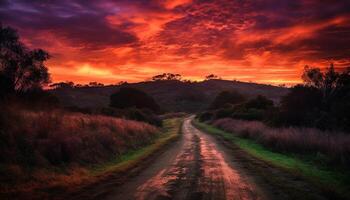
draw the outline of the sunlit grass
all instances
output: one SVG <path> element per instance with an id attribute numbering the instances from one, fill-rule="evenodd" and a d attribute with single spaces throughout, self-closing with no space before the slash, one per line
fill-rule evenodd
<path id="1" fill-rule="evenodd" d="M 288 171 L 302 176 L 312 182 L 323 187 L 330 189 L 335 191 L 343 196 L 350 196 L 349 192 L 350 186 L 350 173 L 345 170 L 339 171 L 339 169 L 329 167 L 324 165 L 316 164 L 313 162 L 309 155 L 302 155 L 282 153 L 276 152 L 258 143 L 251 139 L 247 139 L 238 137 L 228 132 L 219 129 L 207 124 L 196 121 L 193 121 L 193 124 L 198 128 L 204 131 L 213 135 L 218 136 L 232 143 L 251 155 L 270 164 L 284 169 Z"/>

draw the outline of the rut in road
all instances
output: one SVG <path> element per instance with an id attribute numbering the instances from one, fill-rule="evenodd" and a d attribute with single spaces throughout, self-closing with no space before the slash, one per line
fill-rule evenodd
<path id="1" fill-rule="evenodd" d="M 232 167 L 224 158 L 223 152 L 219 151 L 216 145 L 211 139 L 191 125 L 190 119 L 186 119 L 183 126 L 183 135 L 185 142 L 181 152 L 177 155 L 175 161 L 167 168 L 161 170 L 154 176 L 138 187 L 133 199 L 144 200 L 179 199 L 200 199 L 207 200 L 216 199 L 263 199 L 263 195 L 259 193 L 253 185 L 248 182 L 245 177 Z"/>

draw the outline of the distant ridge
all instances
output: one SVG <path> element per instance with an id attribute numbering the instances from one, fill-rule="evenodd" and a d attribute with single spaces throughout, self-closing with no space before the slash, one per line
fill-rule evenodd
<path id="1" fill-rule="evenodd" d="M 112 86 L 92 87 L 70 88 L 62 88 L 51 90 L 52 93 L 56 95 L 64 106 L 75 106 L 84 108 L 107 107 L 109 103 L 109 98 L 112 93 L 118 90 L 122 87 L 131 87 L 142 90 L 155 98 L 164 111 L 177 112 L 181 111 L 186 112 L 196 112 L 206 108 L 216 95 L 220 92 L 226 90 L 235 90 L 249 97 L 253 97 L 257 95 L 263 95 L 271 99 L 275 102 L 279 102 L 280 97 L 286 94 L 288 90 L 287 88 L 280 87 L 269 85 L 253 83 L 215 79 L 198 82 L 182 82 L 177 80 L 161 81 L 149 81 Z"/>

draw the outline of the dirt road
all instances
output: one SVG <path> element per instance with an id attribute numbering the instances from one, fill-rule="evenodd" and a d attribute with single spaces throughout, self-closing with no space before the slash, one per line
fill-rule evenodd
<path id="1" fill-rule="evenodd" d="M 217 144 L 216 140 L 210 136 L 193 127 L 189 118 L 184 121 L 182 138 L 141 173 L 110 193 L 106 198 L 112 200 L 124 200 L 133 199 L 140 200 L 189 199 L 193 200 L 200 199 L 270 199 L 238 165 L 221 145 Z"/>
<path id="2" fill-rule="evenodd" d="M 256 158 L 229 142 L 219 137 L 214 137 L 200 131 L 191 124 L 191 118 L 187 118 L 184 122 L 182 129 L 183 133 L 180 139 L 166 148 L 152 159 L 146 162 L 148 166 L 142 165 L 141 169 L 136 171 L 132 177 L 126 172 L 125 177 L 118 174 L 116 176 L 112 175 L 102 182 L 83 189 L 82 192 L 75 195 L 71 195 L 65 199 L 85 199 L 130 200 L 236 200 L 247 199 L 296 200 L 294 199 L 311 200 L 342 199 L 327 190 L 327 188 L 321 188 L 300 177 L 299 175 L 282 169 L 269 164 Z"/>

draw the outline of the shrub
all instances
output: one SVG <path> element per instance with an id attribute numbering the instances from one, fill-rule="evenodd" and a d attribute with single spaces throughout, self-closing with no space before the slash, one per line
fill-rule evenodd
<path id="1" fill-rule="evenodd" d="M 209 111 L 201 113 L 198 115 L 198 117 L 199 121 L 203 122 L 205 121 L 209 121 L 213 119 L 214 117 L 214 113 Z"/>
<path id="2" fill-rule="evenodd" d="M 124 109 L 127 108 L 148 109 L 158 113 L 160 111 L 160 107 L 159 106 L 153 98 L 144 92 L 143 91 L 132 88 L 121 88 L 120 90 L 110 96 L 110 106 L 114 108 Z"/>
<path id="3" fill-rule="evenodd" d="M 307 87 L 300 85 L 296 85 L 298 86 L 293 87 L 287 95 L 282 98 L 281 103 L 281 111 L 280 115 L 286 125 L 310 126 L 314 125 L 313 119 L 320 117 L 320 112 L 322 95 L 320 91 L 315 88 L 311 87 Z"/>
<path id="4" fill-rule="evenodd" d="M 273 101 L 270 100 L 263 96 L 260 95 L 255 98 L 249 100 L 245 102 L 233 105 L 231 104 L 227 104 L 223 106 L 218 109 L 209 111 L 213 114 L 211 116 L 207 116 L 205 115 L 210 115 L 205 112 L 199 115 L 199 119 L 204 118 L 206 118 L 206 120 L 209 120 L 209 118 L 213 119 L 228 118 L 243 119 L 248 120 L 267 120 L 267 116 L 271 115 L 272 111 L 274 109 L 273 105 Z"/>
<path id="5" fill-rule="evenodd" d="M 209 108 L 211 109 L 215 109 L 222 108 L 228 105 L 232 105 L 244 102 L 246 99 L 244 96 L 236 91 L 224 91 L 220 93 L 216 96 L 216 97 L 212 103 Z"/>
<path id="6" fill-rule="evenodd" d="M 252 108 L 249 109 L 245 108 L 241 110 L 238 110 L 232 113 L 231 116 L 233 118 L 247 120 L 257 120 L 261 121 L 265 119 L 265 110 Z"/>
<path id="7" fill-rule="evenodd" d="M 256 109 L 265 110 L 270 108 L 273 107 L 274 104 L 272 100 L 269 99 L 264 96 L 260 95 L 256 96 L 258 97 L 252 99 L 245 103 L 245 107 L 248 108 L 252 108 Z"/>
<path id="8" fill-rule="evenodd" d="M 318 68 L 310 68 L 306 66 L 302 77 L 304 81 L 304 85 L 298 85 L 292 88 L 286 96 L 282 98 L 279 116 L 282 119 L 278 121 L 283 125 L 287 125 L 315 127 L 325 130 L 331 130 L 350 131 L 350 86 L 350 68 L 345 69 L 337 72 L 331 63 L 331 66 L 323 72 Z"/>
<path id="9" fill-rule="evenodd" d="M 135 108 L 121 109 L 112 108 L 108 107 L 110 108 L 101 108 L 103 109 L 97 111 L 97 113 L 104 115 L 122 118 L 139 121 L 145 122 L 159 127 L 162 126 L 162 119 L 159 117 L 152 111 L 148 109 L 139 109 Z"/>

